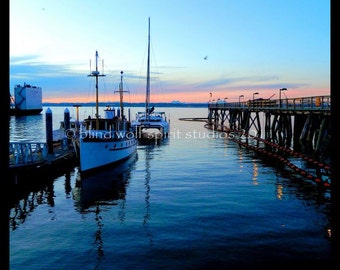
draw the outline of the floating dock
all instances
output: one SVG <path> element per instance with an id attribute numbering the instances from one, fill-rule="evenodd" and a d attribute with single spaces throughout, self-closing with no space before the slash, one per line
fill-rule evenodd
<path id="1" fill-rule="evenodd" d="M 46 142 L 9 142 L 9 171 L 11 176 L 14 176 L 14 184 L 19 184 L 15 182 L 19 174 L 49 174 L 47 175 L 53 174 L 66 168 L 69 168 L 77 166 L 79 162 L 77 147 L 75 138 L 67 138 L 65 137 L 57 141 L 53 140 L 52 119 L 52 112 L 49 108 L 46 112 Z M 65 124 L 70 123 L 69 118 L 69 111 L 65 110 L 64 118 Z"/>
<path id="2" fill-rule="evenodd" d="M 77 160 L 77 154 L 74 148 L 68 145 L 65 145 L 61 142 L 53 145 L 53 153 L 48 153 L 47 147 L 46 143 L 29 143 L 22 142 L 18 143 L 9 143 L 9 169 L 10 173 L 21 173 L 34 170 L 34 171 L 47 172 L 48 170 L 55 169 L 57 170 L 60 166 L 64 166 L 66 164 L 71 163 L 75 164 Z"/>
<path id="3" fill-rule="evenodd" d="M 199 117 L 197 118 L 179 118 L 179 120 L 184 121 L 193 121 L 204 122 L 208 122 L 209 120 L 209 118 Z"/>

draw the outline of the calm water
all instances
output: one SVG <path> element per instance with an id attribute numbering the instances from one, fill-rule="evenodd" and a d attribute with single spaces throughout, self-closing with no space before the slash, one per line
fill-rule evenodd
<path id="1" fill-rule="evenodd" d="M 311 261 L 322 265 L 330 259 L 329 217 L 330 195 L 327 190 L 319 190 L 300 176 L 292 174 L 287 170 L 268 164 L 256 156 L 255 152 L 245 149 L 220 134 L 205 129 L 202 122 L 179 121 L 179 117 L 207 117 L 207 108 L 159 108 L 171 116 L 171 137 L 160 144 L 139 145 L 135 156 L 118 167 L 81 179 L 77 167 L 56 177 L 40 176 L 46 183 L 33 186 L 24 192 L 13 204 L 10 215 L 10 270 L 35 269 L 272 269 L 291 263 L 302 263 Z M 42 115 L 11 119 L 10 132 L 11 141 L 45 141 L 44 109 Z M 52 107 L 54 128 L 58 128 L 65 107 Z M 90 114 L 90 108 L 80 107 L 80 118 Z M 76 117 L 75 109 L 70 107 L 71 116 Z M 141 108 L 131 108 L 131 116 Z M 302 168 L 304 161 L 296 161 Z"/>

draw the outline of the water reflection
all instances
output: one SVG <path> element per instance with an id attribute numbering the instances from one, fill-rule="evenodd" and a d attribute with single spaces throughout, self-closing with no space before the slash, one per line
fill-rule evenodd
<path id="1" fill-rule="evenodd" d="M 74 190 L 72 190 L 76 208 L 81 213 L 85 212 L 93 206 L 106 205 L 117 205 L 119 201 L 125 201 L 126 190 L 131 176 L 131 172 L 138 156 L 137 154 L 126 160 L 117 166 L 86 176 L 82 175 L 78 171 Z"/>
<path id="2" fill-rule="evenodd" d="M 250 157 L 256 157 L 251 159 L 252 163 L 252 175 L 253 185 L 266 184 L 264 183 L 258 182 L 259 170 L 261 167 L 261 171 L 264 172 L 263 168 L 268 167 L 272 167 L 276 172 L 276 177 L 274 182 L 276 197 L 280 201 L 292 196 L 302 201 L 304 205 L 311 206 L 315 209 L 316 213 L 322 213 L 325 218 L 324 235 L 327 240 L 334 241 L 331 239 L 332 229 L 334 223 L 332 219 L 332 209 L 331 190 L 329 187 L 318 184 L 311 180 L 303 176 L 298 174 L 283 163 L 273 158 L 264 158 L 250 152 Z M 301 161 L 302 165 L 298 165 L 307 170 L 315 170 L 316 174 L 321 180 L 331 176 L 326 175 L 318 168 L 312 167 L 308 168 L 308 163 Z M 240 171 L 241 173 L 244 165 L 244 154 L 249 153 L 247 149 L 238 148 L 238 154 L 240 166 Z"/>
<path id="3" fill-rule="evenodd" d="M 65 169 L 53 174 L 42 174 L 34 173 L 34 171 L 23 172 L 8 176 L 10 183 L 13 183 L 10 188 L 9 205 L 9 224 L 11 230 L 15 230 L 19 226 L 25 222 L 27 217 L 40 205 L 47 205 L 51 207 L 52 210 L 55 205 L 55 201 L 54 181 L 59 177 L 65 177 L 65 189 L 66 197 L 70 190 L 70 184 L 71 178 L 74 168 L 65 167 Z M 53 210 L 49 212 L 54 215 Z M 54 216 L 50 219 L 54 220 Z"/>
<path id="4" fill-rule="evenodd" d="M 12 230 L 16 229 L 25 222 L 27 217 L 40 205 L 46 204 L 52 207 L 54 206 L 54 194 L 53 181 L 49 180 L 45 185 L 38 187 L 39 186 L 33 187 L 33 191 L 25 191 L 27 192 L 21 191 L 26 194 L 23 194 L 17 197 L 23 197 L 17 199 L 19 200 L 11 205 L 9 220 L 9 225 Z"/>
<path id="5" fill-rule="evenodd" d="M 155 151 L 159 150 L 159 148 L 169 143 L 169 136 L 160 140 L 139 140 L 138 144 L 139 146 L 138 150 L 141 152 L 144 152 L 145 166 L 145 182 L 144 180 L 145 195 L 144 199 L 145 203 L 145 213 L 143 217 L 143 222 L 142 222 L 144 230 L 146 235 L 149 240 L 149 243 L 151 247 L 154 245 L 153 240 L 153 235 L 151 231 L 149 226 L 149 222 L 151 218 L 150 205 L 150 197 L 151 187 L 150 183 L 152 179 L 151 172 L 151 167 L 150 162 L 154 157 L 156 153 Z"/>
<path id="6" fill-rule="evenodd" d="M 334 222 L 332 219 L 331 194 L 330 190 L 317 185 L 314 183 L 306 181 L 306 179 L 299 177 L 294 174 L 284 170 L 278 171 L 275 186 L 276 184 L 276 195 L 279 200 L 283 200 L 285 196 L 289 196 L 292 194 L 298 199 L 302 201 L 304 205 L 311 206 L 315 209 L 316 213 L 323 213 L 326 220 L 323 230 L 324 232 L 324 236 L 327 240 L 332 241 L 331 235 L 332 227 L 334 226 Z"/>
<path id="7" fill-rule="evenodd" d="M 145 157 L 145 180 L 144 184 L 145 188 L 145 212 L 143 220 L 143 227 L 148 238 L 150 243 L 150 246 L 153 246 L 153 236 L 148 225 L 148 223 L 151 217 L 150 210 L 150 184 L 151 176 L 150 165 L 150 161 L 153 157 L 152 153 L 155 146 L 160 144 L 159 143 L 150 143 L 144 142 L 143 146 Z"/>
<path id="8" fill-rule="evenodd" d="M 101 171 L 97 173 L 85 176 L 78 172 L 75 183 L 75 187 L 72 191 L 73 198 L 75 201 L 75 206 L 76 210 L 83 214 L 90 213 L 94 213 L 96 217 L 94 217 L 97 227 L 94 236 L 95 237 L 94 242 L 97 252 L 97 265 L 99 265 L 104 255 L 104 242 L 102 236 L 102 232 L 104 224 L 102 212 L 107 210 L 107 207 L 115 206 L 119 206 L 118 218 L 122 224 L 125 220 L 125 201 L 126 191 L 131 177 L 131 173 L 138 158 L 137 153 L 127 160 L 112 168 Z"/>

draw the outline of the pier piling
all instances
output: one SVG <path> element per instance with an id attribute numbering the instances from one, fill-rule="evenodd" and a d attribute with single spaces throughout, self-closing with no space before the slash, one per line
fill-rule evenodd
<path id="1" fill-rule="evenodd" d="M 70 129 L 70 113 L 67 107 L 64 111 L 64 131 L 65 129 L 64 133 L 66 133 L 63 135 L 66 135 L 68 130 Z M 71 142 L 71 138 L 67 137 L 67 144 L 70 144 Z"/>
<path id="2" fill-rule="evenodd" d="M 237 141 L 241 145 L 252 149 L 257 153 L 265 153 L 269 156 L 276 156 L 286 164 L 290 164 L 285 155 L 288 153 L 297 153 L 293 156 L 301 156 L 306 160 L 315 164 L 321 164 L 323 168 L 328 168 L 330 147 L 331 109 L 331 96 L 318 96 L 316 97 L 309 97 L 286 99 L 284 103 L 279 100 L 260 99 L 243 102 L 219 103 L 208 103 L 208 119 L 206 127 L 219 131 L 224 131 L 237 133 L 241 131 L 245 138 L 240 137 Z M 262 124 L 265 129 L 264 137 L 262 133 Z M 301 169 L 294 167 L 295 171 L 301 171 Z M 323 184 L 329 185 L 328 179 Z M 330 170 L 326 169 L 327 176 Z M 316 177 L 317 183 L 320 177 Z M 309 174 L 309 178 L 314 178 Z M 252 139 L 249 143 L 248 138 Z M 264 142 L 260 144 L 257 142 Z"/>
<path id="3" fill-rule="evenodd" d="M 48 152 L 49 154 L 53 154 L 53 124 L 52 111 L 49 107 L 46 111 L 45 116 L 46 114 L 46 143 L 48 148 Z"/>

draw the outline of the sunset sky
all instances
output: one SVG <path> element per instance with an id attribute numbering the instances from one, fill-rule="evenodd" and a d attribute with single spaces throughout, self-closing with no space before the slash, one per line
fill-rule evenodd
<path id="1" fill-rule="evenodd" d="M 131 102 L 144 102 L 145 98 L 148 27 L 148 17 L 151 22 L 151 102 L 207 102 L 211 99 L 228 99 L 228 101 L 238 101 L 240 95 L 244 95 L 245 100 L 252 98 L 254 92 L 259 92 L 258 97 L 277 99 L 281 88 L 288 88 L 282 93 L 289 98 L 330 94 L 330 1 L 326 0 L 184 0 L 127 0 L 123 1 L 109 0 L 94 1 L 84 0 L 10 0 L 10 91 L 13 95 L 15 85 L 26 83 L 43 87 L 43 102 L 90 102 L 95 100 L 93 79 L 87 76 L 94 68 L 94 57 L 97 49 L 100 59 L 100 71 L 107 75 L 99 81 L 100 101 L 118 101 L 117 91 L 120 78 L 120 70 L 124 71 L 124 80 L 125 100 Z"/>

